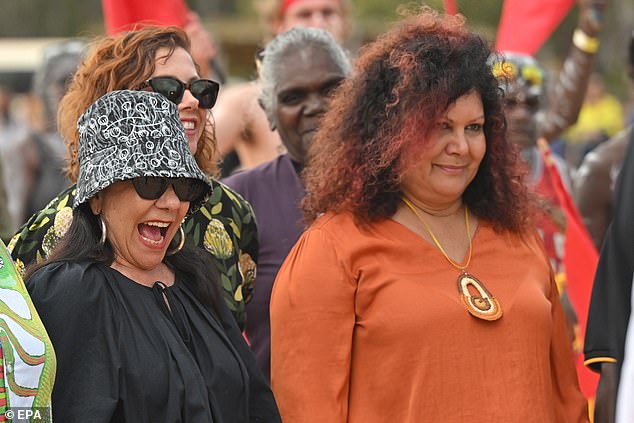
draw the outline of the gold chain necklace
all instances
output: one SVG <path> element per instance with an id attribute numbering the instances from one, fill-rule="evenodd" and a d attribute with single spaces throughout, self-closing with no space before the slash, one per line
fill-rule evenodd
<path id="1" fill-rule="evenodd" d="M 498 301 L 476 277 L 466 272 L 471 260 L 473 246 L 470 232 L 468 208 L 465 204 L 465 221 L 469 246 L 468 256 L 465 264 L 461 265 L 452 260 L 448 255 L 429 226 L 410 201 L 406 197 L 401 197 L 404 203 L 422 223 L 436 246 L 451 265 L 461 271 L 457 281 L 461 301 L 469 313 L 473 316 L 484 320 L 493 321 L 500 319 L 503 314 L 502 308 Z M 479 295 L 472 295 L 469 290 L 469 286 L 476 290 Z"/>

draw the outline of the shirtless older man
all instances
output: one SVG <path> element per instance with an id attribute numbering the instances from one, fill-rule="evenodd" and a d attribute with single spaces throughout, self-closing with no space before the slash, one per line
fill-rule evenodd
<path id="1" fill-rule="evenodd" d="M 261 88 L 256 80 L 224 88 L 221 92 L 214 110 L 217 137 L 220 154 L 224 156 L 232 151 L 236 152 L 242 169 L 248 169 L 273 159 L 283 152 L 284 148 L 276 131 L 271 129 L 264 113 L 258 104 L 257 99 Z M 348 19 L 348 0 L 279 0 L 263 1 L 259 0 L 257 6 L 265 21 L 270 32 L 269 36 L 273 36 L 296 26 L 315 27 L 329 31 L 340 44 L 347 37 L 350 25 Z"/>

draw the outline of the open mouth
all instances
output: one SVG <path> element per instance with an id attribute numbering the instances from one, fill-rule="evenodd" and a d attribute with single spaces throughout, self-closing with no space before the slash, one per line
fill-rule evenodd
<path id="1" fill-rule="evenodd" d="M 165 222 L 145 222 L 138 225 L 138 231 L 143 240 L 151 244 L 159 246 L 164 242 L 167 231 L 170 224 Z"/>

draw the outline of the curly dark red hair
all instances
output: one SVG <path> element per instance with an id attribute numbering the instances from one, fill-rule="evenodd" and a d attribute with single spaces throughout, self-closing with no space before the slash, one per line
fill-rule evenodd
<path id="1" fill-rule="evenodd" d="M 401 178 L 418 150 L 426 147 L 415 141 L 427 137 L 452 103 L 462 96 L 474 90 L 480 94 L 484 107 L 487 150 L 476 176 L 463 194 L 463 200 L 474 214 L 492 224 L 496 230 L 524 231 L 531 210 L 524 181 L 525 167 L 520 165 L 519 150 L 506 140 L 501 91 L 488 63 L 491 51 L 485 41 L 466 27 L 463 18 L 443 15 L 426 8 L 419 14 L 405 19 L 393 29 L 362 49 L 351 78 L 344 82 L 334 97 L 311 146 L 308 165 L 304 172 L 307 194 L 302 204 L 307 222 L 312 222 L 320 213 L 351 211 L 360 222 L 368 222 L 392 216 L 396 212 L 401 196 Z"/>

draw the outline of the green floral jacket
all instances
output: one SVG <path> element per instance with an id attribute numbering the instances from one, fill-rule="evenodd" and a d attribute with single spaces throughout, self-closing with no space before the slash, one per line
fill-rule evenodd
<path id="1" fill-rule="evenodd" d="M 183 227 L 186 237 L 186 243 L 202 247 L 214 257 L 219 270 L 225 301 L 242 330 L 246 324 L 246 302 L 251 298 L 255 277 L 258 246 L 257 229 L 254 214 L 250 204 L 237 193 L 222 183 L 212 180 L 213 190 L 206 204 L 185 220 Z M 25 267 L 32 263 L 42 261 L 55 246 L 70 226 L 72 219 L 72 206 L 76 191 L 73 185 L 53 199 L 45 208 L 31 217 L 18 231 L 10 241 L 8 248 L 18 268 L 23 272 Z"/>

